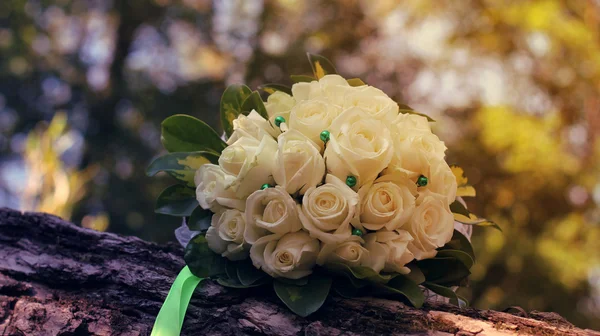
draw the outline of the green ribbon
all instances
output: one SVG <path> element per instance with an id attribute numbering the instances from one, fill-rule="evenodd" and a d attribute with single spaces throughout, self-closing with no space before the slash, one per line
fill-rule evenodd
<path id="1" fill-rule="evenodd" d="M 192 295 L 196 287 L 205 278 L 200 278 L 192 274 L 188 267 L 184 267 L 175 280 L 161 308 L 157 317 L 152 331 L 151 336 L 179 336 L 181 331 L 187 308 Z"/>

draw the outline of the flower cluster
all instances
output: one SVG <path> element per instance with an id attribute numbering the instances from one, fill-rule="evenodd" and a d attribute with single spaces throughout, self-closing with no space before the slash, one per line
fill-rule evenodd
<path id="1" fill-rule="evenodd" d="M 290 95 L 279 91 L 272 93 L 264 104 L 268 115 L 268 121 L 254 110 L 247 115 L 241 114 L 233 122 L 233 131 L 216 164 L 203 164 L 195 174 L 196 196 L 200 206 L 213 212 L 212 223 L 205 236 L 211 250 L 231 260 L 251 259 L 253 265 L 274 277 L 297 279 L 309 275 L 316 265 L 326 266 L 334 263 L 368 267 L 377 272 L 408 273 L 407 262 L 435 257 L 437 250 L 451 240 L 454 229 L 454 218 L 449 206 L 456 200 L 457 184 L 455 176 L 444 159 L 446 146 L 433 134 L 426 118 L 417 114 L 402 113 L 397 103 L 380 90 L 368 85 L 352 86 L 340 75 L 326 75 L 318 80 L 293 84 Z"/>

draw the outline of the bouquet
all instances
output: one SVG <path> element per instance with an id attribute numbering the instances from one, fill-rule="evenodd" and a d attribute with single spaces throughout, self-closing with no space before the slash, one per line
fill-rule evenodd
<path id="1" fill-rule="evenodd" d="M 465 284 L 475 258 L 469 239 L 455 229 L 455 221 L 469 225 L 498 226 L 470 213 L 460 197 L 476 196 L 460 168 L 445 162 L 446 145 L 430 130 L 432 119 L 392 100 L 384 92 L 357 79 L 346 79 L 337 74 L 331 62 L 321 56 L 308 54 L 314 76 L 291 76 L 293 87 L 270 83 L 260 87 L 268 97 L 265 102 L 259 92 L 239 84 L 229 86 L 222 96 L 220 109 L 223 137 L 199 119 L 184 115 L 173 115 L 162 122 L 162 142 L 169 153 L 156 159 L 148 169 L 149 176 L 163 170 L 180 182 L 161 192 L 155 212 L 188 218 L 186 229 L 193 235 L 185 247 L 186 277 L 215 279 L 223 286 L 241 288 L 270 285 L 285 305 L 296 314 L 306 316 L 318 310 L 332 291 L 343 296 L 374 295 L 402 300 L 418 308 L 425 302 L 425 289 L 449 298 L 455 304 L 467 303 L 452 289 Z"/>

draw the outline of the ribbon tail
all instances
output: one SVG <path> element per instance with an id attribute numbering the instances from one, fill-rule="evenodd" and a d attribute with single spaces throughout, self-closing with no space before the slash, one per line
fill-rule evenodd
<path id="1" fill-rule="evenodd" d="M 192 295 L 197 285 L 205 278 L 200 278 L 193 275 L 187 266 L 184 267 L 175 280 L 161 308 L 157 317 L 152 331 L 151 336 L 179 336 L 181 331 L 187 308 Z"/>

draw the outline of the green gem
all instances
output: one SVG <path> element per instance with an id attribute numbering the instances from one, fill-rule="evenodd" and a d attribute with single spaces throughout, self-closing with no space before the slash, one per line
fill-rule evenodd
<path id="1" fill-rule="evenodd" d="M 330 137 L 330 132 L 327 130 L 325 130 L 320 133 L 320 139 L 325 143 L 329 141 Z"/>
<path id="2" fill-rule="evenodd" d="M 352 231 L 352 235 L 359 236 L 359 237 L 363 235 L 363 233 L 360 229 L 354 228 Z"/>
<path id="3" fill-rule="evenodd" d="M 357 181 L 356 177 L 352 176 L 348 176 L 346 179 L 346 184 L 350 187 L 354 187 L 356 185 Z"/>
<path id="4" fill-rule="evenodd" d="M 285 122 L 285 118 L 281 116 L 277 116 L 274 121 L 276 126 L 279 127 L 281 123 L 284 123 Z"/>
<path id="5" fill-rule="evenodd" d="M 417 180 L 417 184 L 419 187 L 423 187 L 427 185 L 428 183 L 428 178 L 426 176 L 422 175 L 420 175 Z"/>
<path id="6" fill-rule="evenodd" d="M 260 189 L 263 190 L 270 187 L 270 185 L 266 183 L 262 185 Z"/>

